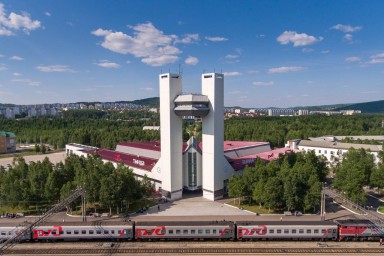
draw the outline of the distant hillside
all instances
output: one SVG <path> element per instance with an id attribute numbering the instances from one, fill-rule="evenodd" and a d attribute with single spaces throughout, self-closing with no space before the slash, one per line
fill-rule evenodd
<path id="1" fill-rule="evenodd" d="M 160 104 L 160 98 L 158 97 L 151 97 L 153 98 L 149 98 L 137 100 L 130 102 L 132 103 L 142 105 L 147 105 L 147 106 L 159 108 Z"/>
<path id="2" fill-rule="evenodd" d="M 334 109 L 337 111 L 344 110 L 361 110 L 363 114 L 364 113 L 384 113 L 384 100 L 380 100 L 380 101 L 367 102 L 363 103 L 358 103 L 345 106 Z"/>

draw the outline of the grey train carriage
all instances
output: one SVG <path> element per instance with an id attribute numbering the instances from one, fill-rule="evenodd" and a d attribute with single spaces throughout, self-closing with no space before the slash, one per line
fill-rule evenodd
<path id="1" fill-rule="evenodd" d="M 96 222 L 91 222 L 87 223 L 81 222 L 74 222 L 62 223 L 46 223 L 33 229 L 31 233 L 32 233 L 32 239 L 37 241 L 42 240 L 62 240 L 64 241 L 69 240 L 73 241 L 80 240 L 132 240 L 134 237 L 134 226 L 133 222 L 104 222 L 100 223 Z"/>
<path id="2" fill-rule="evenodd" d="M 135 239 L 144 241 L 147 240 L 174 240 L 193 239 L 216 240 L 231 240 L 235 239 L 235 227 L 233 222 L 222 221 L 218 221 L 182 222 L 141 222 L 139 221 L 135 223 Z"/>
<path id="3" fill-rule="evenodd" d="M 318 221 L 290 221 L 286 222 L 276 221 L 247 221 L 241 222 L 236 222 L 236 238 L 239 240 L 336 240 L 338 235 L 338 225 L 332 222 Z"/>

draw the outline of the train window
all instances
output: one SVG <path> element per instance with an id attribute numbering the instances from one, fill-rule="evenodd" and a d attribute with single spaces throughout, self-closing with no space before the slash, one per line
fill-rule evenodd
<path id="1" fill-rule="evenodd" d="M 316 229 L 314 231 L 315 234 L 318 234 L 320 232 L 318 231 L 320 230 Z"/>
<path id="2" fill-rule="evenodd" d="M 307 234 L 310 234 L 312 230 L 308 229 L 306 231 Z"/>
<path id="3" fill-rule="evenodd" d="M 299 229 L 299 233 L 302 234 L 304 233 L 304 230 L 303 229 Z"/>
<path id="4" fill-rule="evenodd" d="M 180 230 L 176 230 L 176 234 L 180 234 L 182 232 Z"/>
<path id="5" fill-rule="evenodd" d="M 66 234 L 71 234 L 72 233 L 69 229 L 68 231 L 67 229 Z"/>
<path id="6" fill-rule="evenodd" d="M 111 234 L 115 234 L 115 231 L 113 230 L 111 230 Z"/>
<path id="7" fill-rule="evenodd" d="M 86 230 L 82 230 L 81 232 L 82 234 L 86 234 Z"/>
<path id="8" fill-rule="evenodd" d="M 270 229 L 269 232 L 270 234 L 274 234 L 274 229 Z"/>
<path id="9" fill-rule="evenodd" d="M 166 234 L 166 230 L 161 230 L 160 233 L 162 234 Z"/>
<path id="10" fill-rule="evenodd" d="M 219 232 L 220 234 L 224 231 L 220 229 Z"/>
<path id="11" fill-rule="evenodd" d="M 44 234 L 47 235 L 49 234 L 48 231 L 44 231 Z"/>
<path id="12" fill-rule="evenodd" d="M 97 234 L 101 234 L 101 230 L 97 230 L 96 232 Z"/>
<path id="13" fill-rule="evenodd" d="M 210 230 L 207 229 L 205 232 L 206 234 L 210 234 Z"/>
<path id="14" fill-rule="evenodd" d="M 104 230 L 104 234 L 109 234 L 109 231 L 108 230 Z"/>
<path id="15" fill-rule="evenodd" d="M 280 234 L 281 232 L 281 230 L 279 229 L 277 229 L 277 233 Z"/>
<path id="16" fill-rule="evenodd" d="M 89 230 L 89 234 L 94 234 L 94 230 Z"/>
<path id="17" fill-rule="evenodd" d="M 327 231 L 324 229 L 322 229 L 321 232 L 323 234 Z"/>
<path id="18" fill-rule="evenodd" d="M 65 231 L 61 230 L 60 229 L 59 234 L 64 234 L 64 232 Z"/>
<path id="19" fill-rule="evenodd" d="M 217 230 L 214 229 L 213 232 L 213 234 L 216 234 Z"/>
<path id="20" fill-rule="evenodd" d="M 284 233 L 287 234 L 289 233 L 289 229 L 284 229 Z"/>
<path id="21" fill-rule="evenodd" d="M 335 229 L 333 229 L 333 233 L 337 233 L 337 230 Z"/>
<path id="22" fill-rule="evenodd" d="M 198 230 L 198 234 L 203 234 L 203 230 L 199 229 L 201 230 Z"/>
<path id="23" fill-rule="evenodd" d="M 5 236 L 6 234 L 6 232 L 0 232 L 2 233 L 0 234 Z"/>
<path id="24" fill-rule="evenodd" d="M 56 230 L 53 230 L 52 233 L 52 235 L 56 235 L 57 234 Z"/>
<path id="25" fill-rule="evenodd" d="M 170 234 L 173 234 L 173 230 L 168 230 L 169 235 Z"/>
<path id="26" fill-rule="evenodd" d="M 79 231 L 78 230 L 74 230 L 74 234 L 79 234 Z"/>
<path id="27" fill-rule="evenodd" d="M 191 230 L 191 234 L 195 234 L 195 230 Z"/>
<path id="28" fill-rule="evenodd" d="M 188 230 L 183 230 L 183 234 L 188 234 Z"/>
<path id="29" fill-rule="evenodd" d="M 291 232 L 294 234 L 296 234 L 297 230 L 295 229 L 294 228 Z"/>
<path id="30" fill-rule="evenodd" d="M 118 234 L 121 234 L 121 230 L 118 230 Z"/>

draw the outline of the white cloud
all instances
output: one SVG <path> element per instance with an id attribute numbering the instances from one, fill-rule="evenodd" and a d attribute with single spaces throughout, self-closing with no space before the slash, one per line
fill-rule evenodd
<path id="1" fill-rule="evenodd" d="M 6 65 L 1 63 L 0 64 L 0 71 L 4 71 L 8 69 Z"/>
<path id="2" fill-rule="evenodd" d="M 370 56 L 370 58 L 371 60 L 366 63 L 371 64 L 377 64 L 384 63 L 384 53 L 380 53 L 375 55 Z"/>
<path id="3" fill-rule="evenodd" d="M 323 54 L 325 54 L 330 53 L 330 50 L 324 50 L 320 52 Z"/>
<path id="4" fill-rule="evenodd" d="M 131 64 L 131 61 L 127 60 L 126 62 L 127 64 Z"/>
<path id="5" fill-rule="evenodd" d="M 0 54 L 0 58 L 4 57 L 4 55 L 2 54 Z"/>
<path id="6" fill-rule="evenodd" d="M 270 86 L 274 84 L 274 82 L 273 81 L 265 82 L 257 81 L 259 82 L 254 82 L 251 84 L 258 86 Z"/>
<path id="7" fill-rule="evenodd" d="M 306 68 L 299 66 L 282 66 L 284 67 L 270 68 L 268 71 L 268 73 L 272 74 L 277 73 L 281 73 L 294 72 L 303 70 Z"/>
<path id="8" fill-rule="evenodd" d="M 29 80 L 31 79 L 12 79 L 14 80 L 10 80 L 15 83 L 19 83 L 24 84 L 30 86 L 40 86 L 41 84 L 40 82 Z"/>
<path id="9" fill-rule="evenodd" d="M 45 15 L 49 17 L 51 16 L 51 13 L 47 12 L 45 12 Z"/>
<path id="10" fill-rule="evenodd" d="M 14 35 L 15 30 L 16 31 L 21 30 L 28 35 L 30 31 L 37 29 L 41 27 L 41 25 L 40 21 L 36 20 L 31 20 L 30 16 L 28 13 L 24 12 L 20 15 L 13 12 L 12 12 L 7 16 L 4 6 L 1 2 L 0 4 L 0 37 L 1 35 L 5 36 L 9 36 Z"/>
<path id="11" fill-rule="evenodd" d="M 353 35 L 351 34 L 346 34 L 345 33 L 344 38 L 346 41 L 351 41 L 353 39 Z"/>
<path id="12" fill-rule="evenodd" d="M 23 60 L 23 58 L 19 56 L 13 56 L 9 58 L 10 60 L 19 61 Z"/>
<path id="13" fill-rule="evenodd" d="M 175 63 L 179 58 L 178 56 L 170 55 L 162 55 L 160 56 L 154 56 L 156 57 L 151 56 L 142 59 L 142 62 L 151 66 L 156 66 L 154 67 L 162 66 L 169 63 Z"/>
<path id="14" fill-rule="evenodd" d="M 180 43 L 189 44 L 199 40 L 199 35 L 197 34 L 186 34 L 183 38 L 179 39 L 177 39 L 176 38 L 175 43 Z"/>
<path id="15" fill-rule="evenodd" d="M 227 59 L 236 59 L 240 57 L 239 55 L 235 54 L 229 54 L 224 57 Z"/>
<path id="16" fill-rule="evenodd" d="M 120 66 L 119 64 L 112 62 L 108 60 L 101 60 L 97 63 L 93 63 L 96 65 L 101 66 L 99 67 L 110 68 L 119 68 Z"/>
<path id="17" fill-rule="evenodd" d="M 171 63 L 175 63 L 179 58 L 178 56 L 182 51 L 173 45 L 176 43 L 185 43 L 192 42 L 193 39 L 196 38 L 196 34 L 190 34 L 180 40 L 176 35 L 166 35 L 161 31 L 154 27 L 151 22 L 140 24 L 128 27 L 133 30 L 133 37 L 122 32 L 114 32 L 110 30 L 97 29 L 97 30 L 90 32 L 94 35 L 104 37 L 104 40 L 101 45 L 105 48 L 114 52 L 125 54 L 131 54 L 136 57 L 141 59 L 142 62 L 152 66 L 160 66 Z"/>
<path id="18" fill-rule="evenodd" d="M 347 62 L 356 62 L 362 60 L 358 57 L 354 56 L 349 56 L 351 57 L 348 57 L 344 60 Z"/>
<path id="19" fill-rule="evenodd" d="M 205 37 L 205 39 L 213 42 L 219 42 L 226 41 L 229 39 L 222 37 Z"/>
<path id="20" fill-rule="evenodd" d="M 311 45 L 324 39 L 323 38 L 323 37 L 316 38 L 316 37 L 302 33 L 300 34 L 294 31 L 284 31 L 277 39 L 277 41 L 281 44 L 286 45 L 290 43 L 293 43 L 294 47 Z"/>
<path id="21" fill-rule="evenodd" d="M 186 64 L 191 65 L 195 65 L 199 62 L 198 58 L 190 56 L 185 60 L 185 62 Z"/>
<path id="22" fill-rule="evenodd" d="M 51 65 L 47 66 L 39 65 L 41 66 L 37 66 L 36 69 L 43 72 L 73 72 L 72 68 L 71 70 L 67 65 Z"/>
<path id="23" fill-rule="evenodd" d="M 153 91 L 153 88 L 151 87 L 143 87 L 139 89 L 147 91 Z"/>
<path id="24" fill-rule="evenodd" d="M 315 50 L 311 48 L 304 48 L 303 47 L 302 52 L 307 53 L 313 52 Z"/>
<path id="25" fill-rule="evenodd" d="M 224 76 L 238 76 L 243 75 L 239 72 L 235 71 L 231 72 L 223 72 Z"/>
<path id="26" fill-rule="evenodd" d="M 330 28 L 333 29 L 338 30 L 343 32 L 346 33 L 350 33 L 358 31 L 362 29 L 362 26 L 358 26 L 354 27 L 349 25 L 336 24 L 338 25 L 336 25 Z"/>
<path id="27" fill-rule="evenodd" d="M 258 74 L 259 72 L 259 70 L 248 70 L 247 73 L 250 74 Z"/>
<path id="28" fill-rule="evenodd" d="M 15 72 L 11 74 L 14 76 L 22 76 L 22 74 L 20 73 Z"/>

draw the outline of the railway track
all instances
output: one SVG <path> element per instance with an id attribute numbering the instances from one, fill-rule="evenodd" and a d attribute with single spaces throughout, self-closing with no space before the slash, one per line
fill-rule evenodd
<path id="1" fill-rule="evenodd" d="M 154 255 L 163 254 L 174 254 L 178 255 L 183 254 L 218 254 L 222 255 L 245 254 L 283 254 L 287 253 L 294 254 L 357 254 L 384 254 L 384 248 L 112 248 L 66 249 L 57 249 L 51 248 L 49 249 L 11 249 L 6 251 L 4 255 L 58 255 L 56 254 L 63 255 L 108 255 L 123 254 L 127 255 L 138 254 L 150 254 Z"/>

